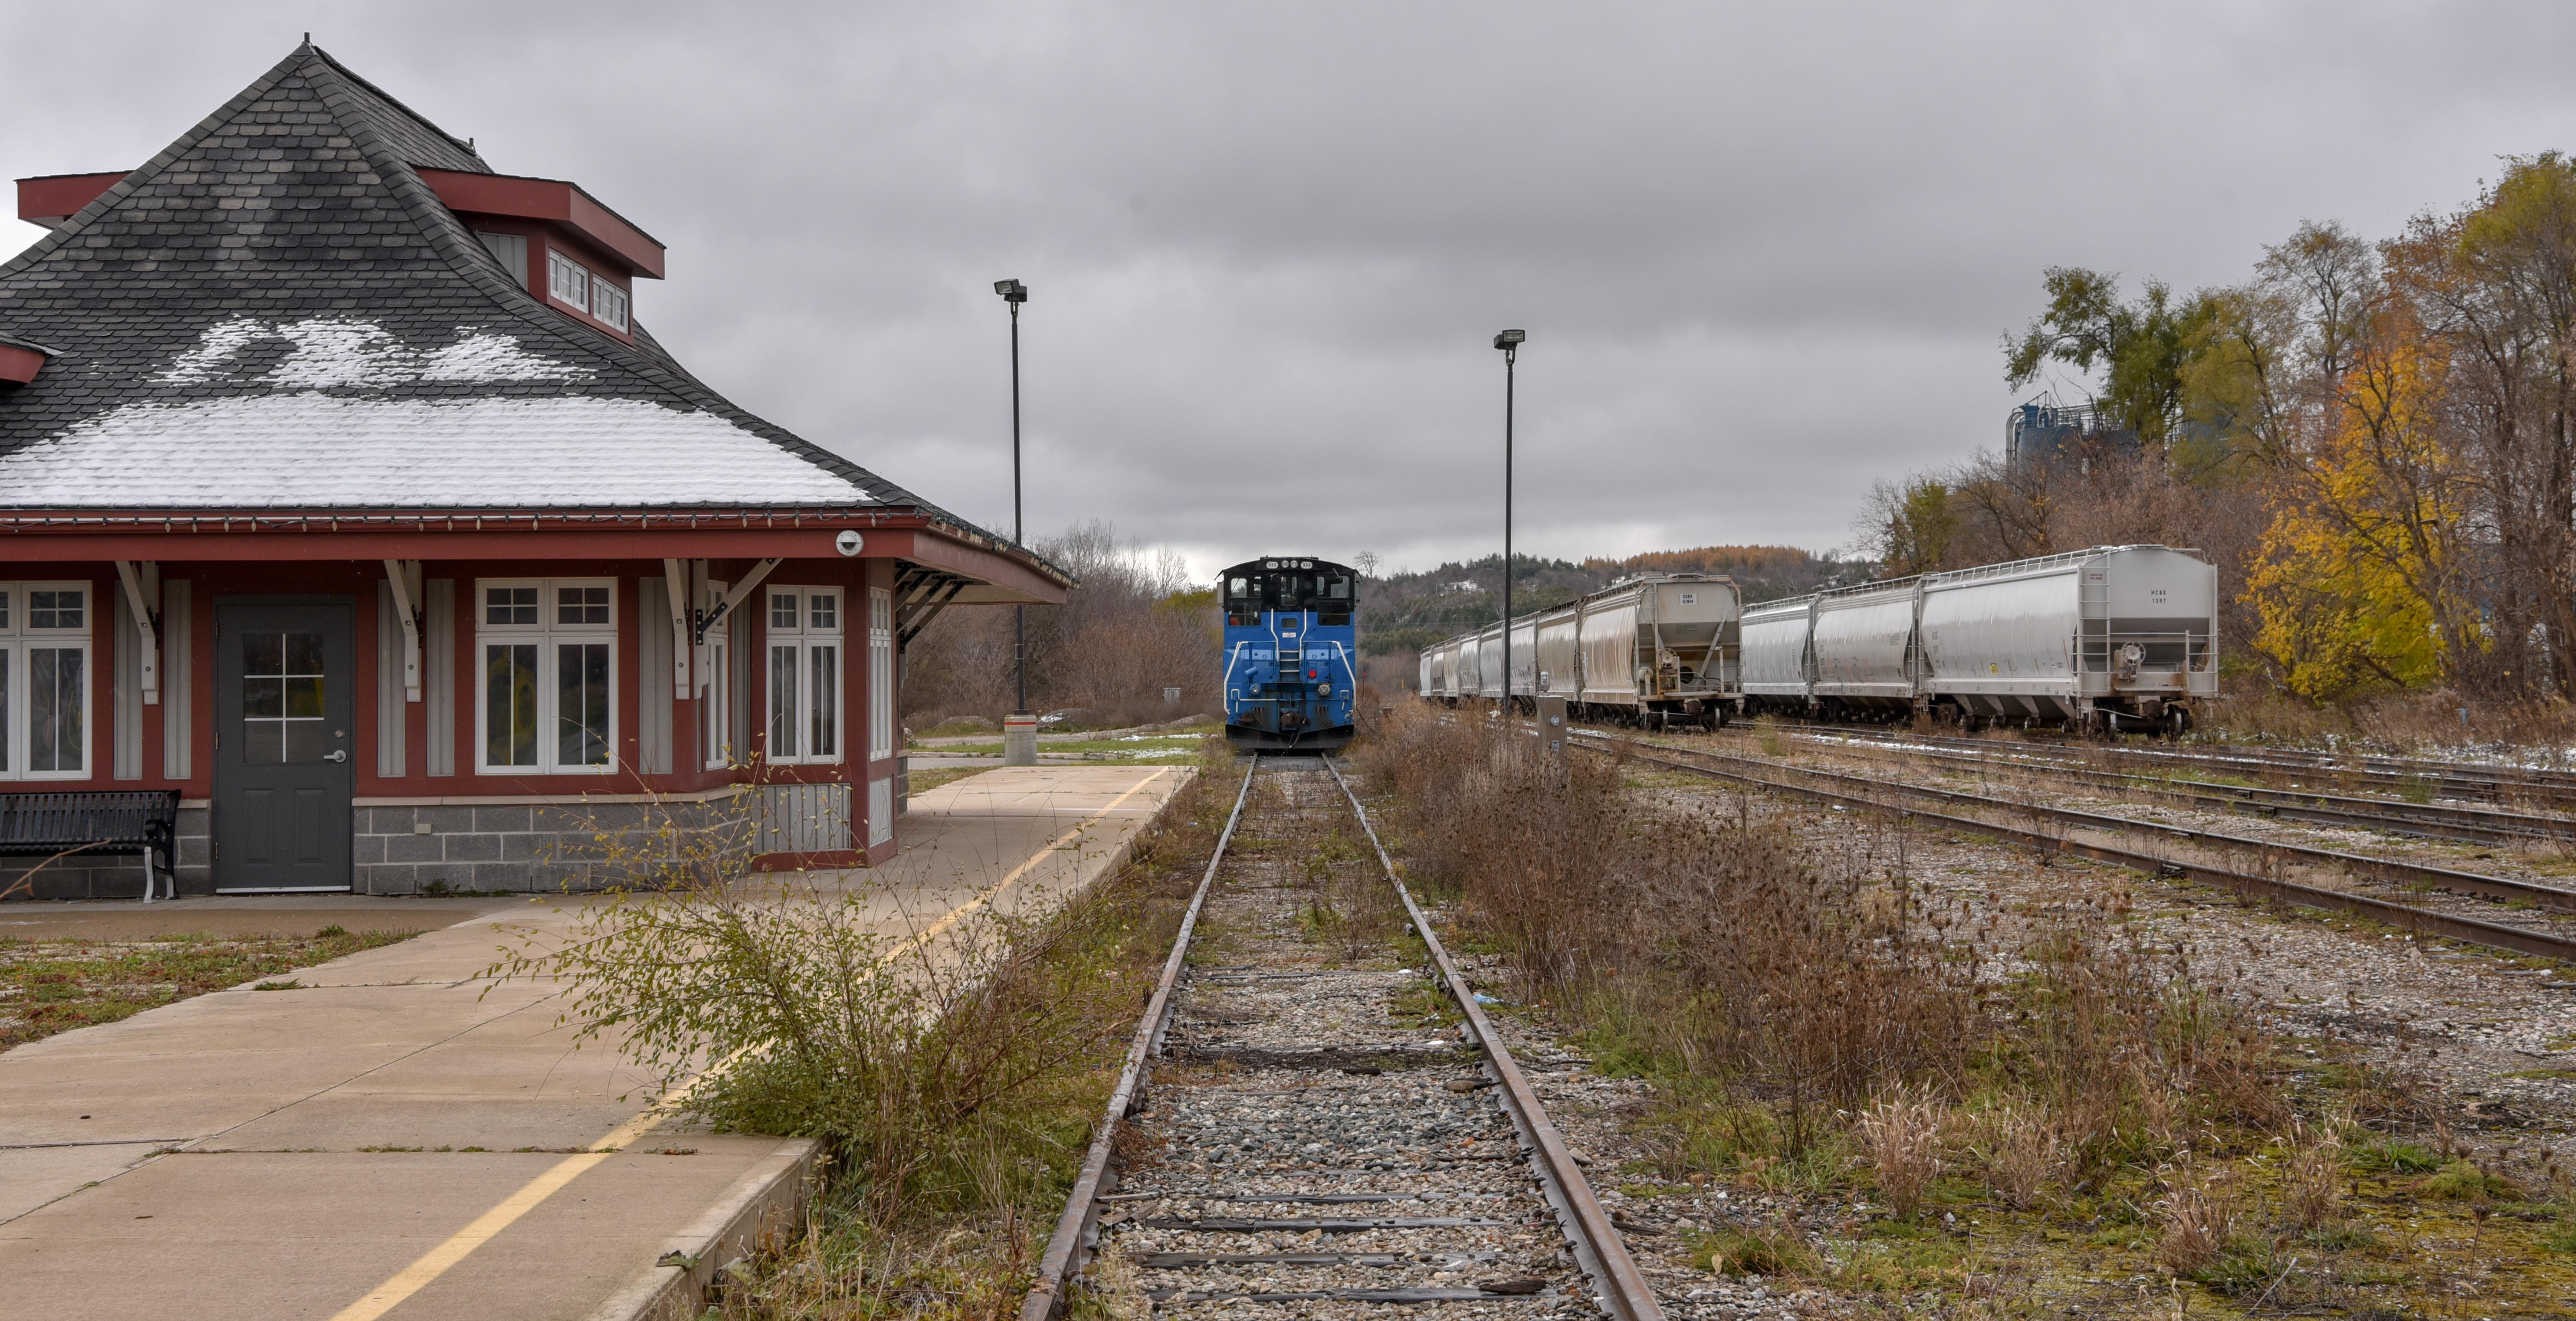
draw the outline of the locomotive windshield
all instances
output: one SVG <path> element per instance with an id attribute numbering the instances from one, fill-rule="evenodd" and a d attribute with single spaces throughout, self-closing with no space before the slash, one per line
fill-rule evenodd
<path id="1" fill-rule="evenodd" d="M 1318 561 L 1305 561 L 1290 568 L 1285 560 L 1277 568 L 1258 562 L 1229 569 L 1223 583 L 1224 607 L 1230 618 L 1246 624 L 1265 611 L 1313 612 L 1326 617 L 1319 622 L 1348 624 L 1356 593 L 1355 575 L 1349 569 Z"/>

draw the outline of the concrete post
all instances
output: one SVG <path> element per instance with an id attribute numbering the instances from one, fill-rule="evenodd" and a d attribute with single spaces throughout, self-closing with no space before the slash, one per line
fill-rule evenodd
<path id="1" fill-rule="evenodd" d="M 1037 739 L 1038 717 L 1032 713 L 1015 713 L 1006 716 L 1004 726 L 1004 766 L 1032 766 L 1037 764 Z"/>
<path id="2" fill-rule="evenodd" d="M 1542 745 L 1548 754 L 1561 757 L 1566 750 L 1567 724 L 1567 699 L 1561 695 L 1542 695 L 1537 699 Z"/>

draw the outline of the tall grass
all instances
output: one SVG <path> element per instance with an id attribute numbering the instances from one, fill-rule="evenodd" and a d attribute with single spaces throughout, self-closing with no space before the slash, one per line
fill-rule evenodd
<path id="1" fill-rule="evenodd" d="M 1501 951 L 1511 973 L 1590 1035 L 1606 1065 L 1656 1076 L 1672 1106 L 1672 1174 L 1728 1163 L 1763 1182 L 1832 1182 L 1842 1152 L 1867 1155 L 1883 1192 L 1910 1207 L 1946 1160 L 1973 1166 L 2014 1207 L 2148 1170 L 2210 1125 L 2275 1126 L 2287 1121 L 2269 1042 L 2175 950 L 2151 939 L 2116 885 L 2089 887 L 2011 921 L 1919 882 L 1909 833 L 1899 824 L 1851 817 L 1831 832 L 1802 835 L 1792 817 L 1624 788 L 1627 767 L 1610 758 L 1556 760 L 1482 722 L 1397 717 L 1359 758 L 1395 794 L 1409 868 L 1454 898 L 1462 923 Z M 1987 1120 L 1952 1124 L 1946 1111 L 1962 1104 Z"/>
<path id="2" fill-rule="evenodd" d="M 1122 866 L 1061 906 L 1035 916 L 978 915 L 924 942 L 891 931 L 884 894 L 866 880 L 751 874 L 741 851 L 603 835 L 599 848 L 623 884 L 589 904 L 565 936 L 511 951 L 490 974 L 568 981 L 565 1022 L 655 1073 L 682 1113 L 717 1130 L 817 1137 L 826 1144 L 828 1178 L 809 1233 L 727 1273 L 721 1315 L 754 1318 L 903 1314 L 998 1320 L 1015 1313 L 1037 1250 L 1080 1160 L 1127 1039 L 1224 812 L 1201 778 L 1180 793 L 1157 826 L 1137 838 Z"/>

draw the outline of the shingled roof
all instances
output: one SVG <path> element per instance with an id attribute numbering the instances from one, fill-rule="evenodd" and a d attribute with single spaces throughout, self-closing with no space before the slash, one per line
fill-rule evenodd
<path id="1" fill-rule="evenodd" d="M 33 247 L 0 265 L 0 336 L 41 344 L 54 354 L 32 384 L 0 388 L 0 510 L 573 510 L 686 508 L 915 511 L 972 537 L 1007 545 L 848 461 L 738 408 L 682 370 L 639 325 L 631 347 L 568 319 L 522 288 L 415 171 L 491 171 L 472 145 L 438 128 L 307 43 Z"/>

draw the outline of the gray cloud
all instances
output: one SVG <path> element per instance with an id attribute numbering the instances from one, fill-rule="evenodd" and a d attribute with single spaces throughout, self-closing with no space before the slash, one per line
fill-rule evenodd
<path id="1" fill-rule="evenodd" d="M 1484 340 L 1504 324 L 1531 330 L 1523 361 L 1520 541 L 1570 557 L 1705 542 L 1837 543 L 1868 480 L 1958 459 L 1996 441 L 2006 406 L 1995 340 L 2034 310 L 2040 266 L 2076 262 L 2193 285 L 2239 279 L 2261 246 L 2313 216 L 2384 235 L 2413 211 L 2463 202 L 2501 156 L 2568 143 L 2570 19 L 2542 7 L 1766 7 L 1447 4 L 834 7 L 466 4 L 350 16 L 314 33 L 323 46 L 515 172 L 573 177 L 672 246 L 669 282 L 639 291 L 638 314 L 705 378 L 747 405 L 978 519 L 1008 523 L 1005 322 L 991 279 L 1025 278 L 1031 529 L 1097 517 L 1190 552 L 1199 569 L 1265 550 L 1379 554 L 1416 567 L 1498 542 L 1500 364 Z M 11 175 L 112 168 L 142 160 L 292 46 L 311 11 L 282 5 L 41 7 L 12 0 L 0 79 Z"/>

